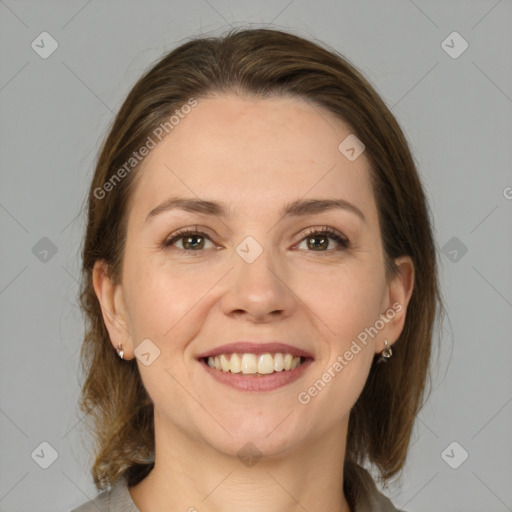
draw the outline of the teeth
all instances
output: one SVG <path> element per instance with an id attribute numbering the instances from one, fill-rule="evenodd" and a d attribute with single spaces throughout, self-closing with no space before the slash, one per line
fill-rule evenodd
<path id="1" fill-rule="evenodd" d="M 233 373 L 240 373 L 241 371 L 241 361 L 237 354 L 233 353 L 231 357 L 229 366 L 229 370 Z M 209 356 L 208 360 L 211 359 Z"/>
<path id="2" fill-rule="evenodd" d="M 222 371 L 229 371 L 230 365 L 230 363 L 226 356 L 223 353 L 220 357 L 220 362 Z M 217 369 L 217 366 L 216 367 Z"/>
<path id="3" fill-rule="evenodd" d="M 275 372 L 292 370 L 301 365 L 301 357 L 297 356 L 295 357 L 291 354 L 276 353 L 276 354 L 267 353 L 259 355 L 250 353 L 238 354 L 234 353 L 230 355 L 224 354 L 207 358 L 207 363 L 209 367 L 226 372 L 248 374 L 259 374 L 263 375 L 270 374 Z"/>
<path id="4" fill-rule="evenodd" d="M 271 354 L 267 353 L 268 354 L 264 354 L 260 355 L 258 362 L 257 372 L 260 374 L 268 374 L 273 373 L 274 369 L 274 361 Z"/>
<path id="5" fill-rule="evenodd" d="M 274 370 L 276 371 L 280 371 L 284 370 L 284 357 L 282 353 L 276 353 L 274 357 Z"/>
<path id="6" fill-rule="evenodd" d="M 257 373 L 257 368 L 258 370 L 256 357 L 255 355 L 250 353 L 245 353 L 247 354 L 243 354 L 241 364 L 242 373 L 246 374 L 250 374 Z"/>

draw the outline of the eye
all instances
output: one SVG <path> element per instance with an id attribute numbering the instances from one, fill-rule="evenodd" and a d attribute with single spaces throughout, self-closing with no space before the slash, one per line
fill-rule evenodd
<path id="1" fill-rule="evenodd" d="M 313 228 L 307 232 L 301 243 L 305 241 L 308 249 L 310 249 L 314 252 L 328 252 L 329 242 L 330 239 L 335 241 L 339 246 L 330 250 L 339 251 L 350 248 L 350 241 L 338 232 L 326 226 L 320 230 Z M 313 243 L 309 241 L 313 239 Z"/>
<path id="2" fill-rule="evenodd" d="M 172 246 L 178 242 L 182 242 L 182 247 L 177 247 L 177 249 L 189 251 L 199 251 L 206 248 L 205 245 L 206 240 L 210 241 L 214 247 L 213 243 L 205 233 L 195 230 L 184 228 L 176 233 L 169 239 L 165 241 L 163 245 L 166 247 Z"/>
<path id="3" fill-rule="evenodd" d="M 304 236 L 300 243 L 305 241 L 307 246 L 306 248 L 312 250 L 309 252 L 329 252 L 330 240 L 333 240 L 338 246 L 330 249 L 332 251 L 340 251 L 350 247 L 350 241 L 340 233 L 330 227 L 326 226 L 321 229 L 311 228 Z M 176 249 L 189 252 L 199 252 L 204 249 L 215 248 L 215 244 L 211 240 L 207 234 L 196 229 L 184 228 L 175 233 L 167 240 L 163 244 L 164 247 L 171 247 L 180 242 L 182 247 L 175 247 Z M 210 242 L 210 247 L 205 246 L 206 242 Z"/>

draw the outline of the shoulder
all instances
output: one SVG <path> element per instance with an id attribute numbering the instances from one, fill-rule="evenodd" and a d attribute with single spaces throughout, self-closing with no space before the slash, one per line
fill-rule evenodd
<path id="1" fill-rule="evenodd" d="M 377 487 L 369 471 L 361 466 L 358 466 L 356 471 L 358 484 L 358 492 L 357 494 L 355 512 L 406 512 L 406 511 L 396 508 L 390 499 L 381 492 Z"/>
<path id="2" fill-rule="evenodd" d="M 133 502 L 133 501 L 129 492 L 127 483 L 125 479 L 122 477 L 114 483 L 110 489 L 102 491 L 98 496 L 91 500 L 82 504 L 78 507 L 72 510 L 71 512 L 140 512 Z"/>

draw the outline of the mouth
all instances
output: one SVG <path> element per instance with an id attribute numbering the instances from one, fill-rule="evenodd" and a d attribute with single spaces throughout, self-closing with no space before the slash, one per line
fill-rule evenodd
<path id="1" fill-rule="evenodd" d="M 223 353 L 219 355 L 204 357 L 199 360 L 208 365 L 210 368 L 227 373 L 245 375 L 262 376 L 280 372 L 289 372 L 301 366 L 308 360 L 313 359 L 294 355 L 290 353 L 271 353 L 267 352 L 262 354 L 246 353 Z"/>
<path id="2" fill-rule="evenodd" d="M 207 353 L 200 354 L 197 358 L 203 368 L 217 381 L 243 391 L 270 391 L 290 383 L 299 378 L 314 361 L 313 356 L 307 352 L 286 344 L 278 343 L 255 344 L 248 342 L 243 342 L 225 345 L 211 350 Z"/>

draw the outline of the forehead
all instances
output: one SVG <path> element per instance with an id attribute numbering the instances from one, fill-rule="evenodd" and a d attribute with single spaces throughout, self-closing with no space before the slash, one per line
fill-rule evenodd
<path id="1" fill-rule="evenodd" d="M 229 204 L 233 213 L 242 215 L 246 212 L 279 210 L 284 203 L 309 196 L 317 198 L 343 198 L 357 204 L 371 219 L 376 213 L 370 181 L 369 163 L 364 153 L 352 162 L 337 147 L 352 133 L 350 126 L 330 112 L 301 98 L 287 97 L 261 99 L 232 94 L 198 100 L 197 104 L 147 156 L 138 172 L 137 183 L 132 199 L 133 215 L 142 215 L 171 195 L 215 199 Z"/>

